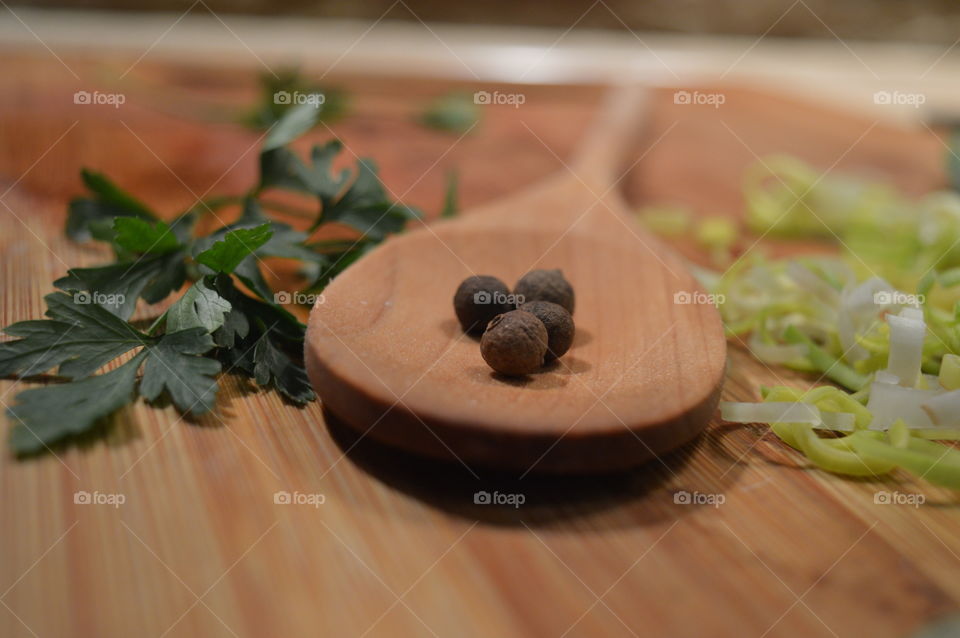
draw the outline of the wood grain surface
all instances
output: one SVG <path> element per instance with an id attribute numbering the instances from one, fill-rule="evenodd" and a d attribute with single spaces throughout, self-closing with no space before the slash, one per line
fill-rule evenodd
<path id="1" fill-rule="evenodd" d="M 325 416 L 321 404 L 292 408 L 275 395 L 228 377 L 215 414 L 188 424 L 172 408 L 130 407 L 115 419 L 107 439 L 27 461 L 0 459 L 0 636 L 510 636 L 902 636 L 958 608 L 960 563 L 957 496 L 896 475 L 880 481 L 849 480 L 807 469 L 797 455 L 756 427 L 714 424 L 690 445 L 632 472 L 589 479 L 508 478 L 454 464 L 435 463 L 378 446 Z M 124 74 L 135 59 L 60 53 L 70 70 L 48 54 L 5 50 L 0 92 L 0 319 L 4 323 L 42 316 L 42 296 L 69 265 L 91 265 L 108 258 L 104 250 L 70 243 L 61 234 L 66 200 L 80 191 L 79 166 L 101 169 L 169 215 L 203 195 L 239 192 L 255 176 L 255 134 L 227 121 L 236 107 L 254 99 L 254 72 L 165 65 L 148 57 Z M 739 175 L 757 153 L 794 152 L 825 170 L 858 170 L 890 178 L 915 194 L 942 182 L 942 146 L 929 132 L 907 130 L 727 86 L 723 108 L 675 105 L 669 91 L 658 93 L 644 158 L 622 183 L 629 200 L 681 202 L 704 214 L 740 212 Z M 451 86 L 398 79 L 336 78 L 353 95 L 353 116 L 310 137 L 341 136 L 352 153 L 378 158 L 387 186 L 409 203 L 438 211 L 446 168 L 460 168 L 463 206 L 481 205 L 562 168 L 598 100 L 595 88 L 523 87 L 525 106 L 485 108 L 482 127 L 465 139 L 420 128 L 412 119 L 426 100 Z M 814 379 L 761 366 L 733 342 L 724 398 L 753 399 L 760 383 L 811 383 Z M 118 109 L 73 104 L 77 89 L 124 92 L 128 101 Z M 878 490 L 925 494 L 923 507 L 874 504 Z M 474 505 L 474 493 L 523 494 L 520 508 Z M 75 504 L 77 491 L 124 495 L 119 507 Z M 280 491 L 324 497 L 322 505 L 274 503 Z M 677 503 L 680 491 L 723 499 L 717 506 Z M 35 380 L 0 382 L 4 403 Z M 281 281 L 291 269 L 280 262 L 273 269 Z M 153 317 L 161 308 L 142 308 L 139 317 Z"/>

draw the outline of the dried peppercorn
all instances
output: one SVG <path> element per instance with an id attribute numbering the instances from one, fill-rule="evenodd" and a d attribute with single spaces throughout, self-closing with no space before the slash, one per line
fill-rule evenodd
<path id="1" fill-rule="evenodd" d="M 490 321 L 498 315 L 512 310 L 515 306 L 507 286 L 498 278 L 486 275 L 470 276 L 460 284 L 454 296 L 454 306 L 456 315 L 464 331 L 474 333 L 482 333 Z"/>
<path id="2" fill-rule="evenodd" d="M 514 289 L 514 293 L 522 302 L 539 301 L 547 301 L 560 305 L 572 315 L 574 311 L 574 293 L 572 285 L 564 278 L 561 269 L 535 270 L 529 272 L 518 281 Z"/>
<path id="3" fill-rule="evenodd" d="M 572 317 L 568 311 L 558 304 L 546 301 L 531 301 L 522 305 L 520 309 L 536 316 L 545 326 L 548 336 L 548 350 L 546 358 L 547 362 L 557 359 L 567 352 L 573 342 L 575 334 L 575 327 Z"/>
<path id="4" fill-rule="evenodd" d="M 481 339 L 481 354 L 489 366 L 502 374 L 519 376 L 535 372 L 543 365 L 547 349 L 548 337 L 546 327 L 534 314 L 521 310 L 514 310 L 495 317 L 489 324 Z"/>

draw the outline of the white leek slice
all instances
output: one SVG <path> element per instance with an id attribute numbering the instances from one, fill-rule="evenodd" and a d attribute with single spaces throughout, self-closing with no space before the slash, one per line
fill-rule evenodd
<path id="1" fill-rule="evenodd" d="M 953 390 L 955 391 L 946 392 L 933 397 L 921 406 L 935 426 L 942 427 L 952 427 L 960 425 L 960 390 Z"/>
<path id="2" fill-rule="evenodd" d="M 834 431 L 852 432 L 855 428 L 855 423 L 856 417 L 853 413 L 843 412 L 833 412 L 821 410 L 822 428 Z"/>
<path id="3" fill-rule="evenodd" d="M 758 359 L 767 363 L 776 364 L 783 364 L 798 360 L 806 356 L 807 350 L 806 346 L 795 344 L 776 344 L 764 343 L 758 332 L 753 332 L 748 341 L 748 347 L 751 353 Z"/>
<path id="4" fill-rule="evenodd" d="M 886 430 L 898 419 L 902 419 L 912 428 L 927 428 L 935 427 L 929 416 L 922 406 L 931 400 L 937 395 L 937 391 L 904 387 L 899 385 L 874 381 L 871 386 L 869 399 L 866 407 L 874 416 L 869 428 L 873 430 Z"/>
<path id="5" fill-rule="evenodd" d="M 899 316 L 904 318 L 922 321 L 924 320 L 923 310 L 919 308 L 911 307 L 908 306 L 901 309 Z"/>
<path id="6" fill-rule="evenodd" d="M 900 383 L 899 377 L 887 371 L 883 370 L 878 370 L 875 374 L 874 380 L 878 383 L 897 385 Z"/>
<path id="7" fill-rule="evenodd" d="M 797 261 L 792 260 L 787 263 L 786 272 L 799 286 L 814 294 L 831 305 L 835 305 L 839 300 L 839 292 L 831 286 L 822 278 L 805 266 Z"/>
<path id="8" fill-rule="evenodd" d="M 960 389 L 960 356 L 953 354 L 945 354 L 942 358 L 939 379 L 940 385 L 947 390 L 956 390 Z"/>
<path id="9" fill-rule="evenodd" d="M 926 333 L 926 327 L 922 318 L 917 318 L 913 309 L 905 308 L 899 316 L 888 315 L 887 320 L 890 330 L 889 350 L 887 371 L 898 377 L 901 386 L 914 388 L 918 380 L 921 370 L 924 337 Z"/>
<path id="10" fill-rule="evenodd" d="M 937 375 L 921 374 L 917 383 L 916 388 L 923 389 L 935 390 L 941 394 L 944 390 L 941 385 L 939 377 Z"/>
<path id="11" fill-rule="evenodd" d="M 855 341 L 857 334 L 865 331 L 876 318 L 881 310 L 885 309 L 893 303 L 895 289 L 886 281 L 878 277 L 874 277 L 857 285 L 845 288 L 841 294 L 837 320 L 837 330 L 847 361 L 854 362 L 864 359 L 868 356 L 867 351 Z"/>
<path id="12" fill-rule="evenodd" d="M 802 402 L 769 402 L 761 403 L 739 402 L 721 402 L 721 416 L 725 421 L 739 423 L 803 423 L 812 425 L 816 428 L 838 431 L 854 431 L 855 414 L 821 411 L 816 405 Z"/>
<path id="13" fill-rule="evenodd" d="M 725 421 L 739 423 L 797 423 L 818 424 L 822 422 L 819 408 L 811 404 L 799 402 L 766 402 L 762 403 L 742 402 L 724 402 L 720 403 L 721 411 L 721 416 Z"/>

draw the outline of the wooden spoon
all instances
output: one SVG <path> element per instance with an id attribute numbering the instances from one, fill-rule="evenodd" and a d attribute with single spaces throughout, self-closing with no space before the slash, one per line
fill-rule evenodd
<path id="1" fill-rule="evenodd" d="M 590 472 L 620 470 L 645 462 L 692 439 L 703 430 L 715 409 L 724 375 L 726 348 L 720 317 L 677 255 L 635 224 L 616 187 L 644 121 L 645 91 L 634 87 L 614 89 L 569 168 L 515 195 L 390 239 L 331 282 L 310 316 L 305 349 L 307 371 L 327 410 L 344 422 L 379 441 L 425 455 L 520 472 Z M 577 337 L 571 349 L 560 361 L 542 372 L 518 379 L 502 377 L 485 365 L 476 338 L 461 333 L 451 301 L 459 282 L 473 274 L 495 275 L 510 285 L 534 268 L 560 268 L 575 288 Z"/>

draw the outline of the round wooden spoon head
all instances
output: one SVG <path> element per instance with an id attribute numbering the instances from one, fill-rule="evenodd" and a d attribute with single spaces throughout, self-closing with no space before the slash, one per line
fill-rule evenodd
<path id="1" fill-rule="evenodd" d="M 307 371 L 326 408 L 361 433 L 407 450 L 439 458 L 521 472 L 586 472 L 619 470 L 645 462 L 694 438 L 706 425 L 714 411 L 724 373 L 725 341 L 719 315 L 677 256 L 632 223 L 613 188 L 600 192 L 574 174 L 563 174 L 521 194 L 463 216 L 391 238 L 332 282 L 310 315 L 305 352 Z M 534 268 L 560 268 L 576 290 L 576 338 L 568 354 L 541 372 L 520 378 L 501 377 L 482 360 L 477 339 L 463 333 L 453 312 L 452 297 L 461 280 L 473 274 L 495 275 L 510 285 Z"/>

